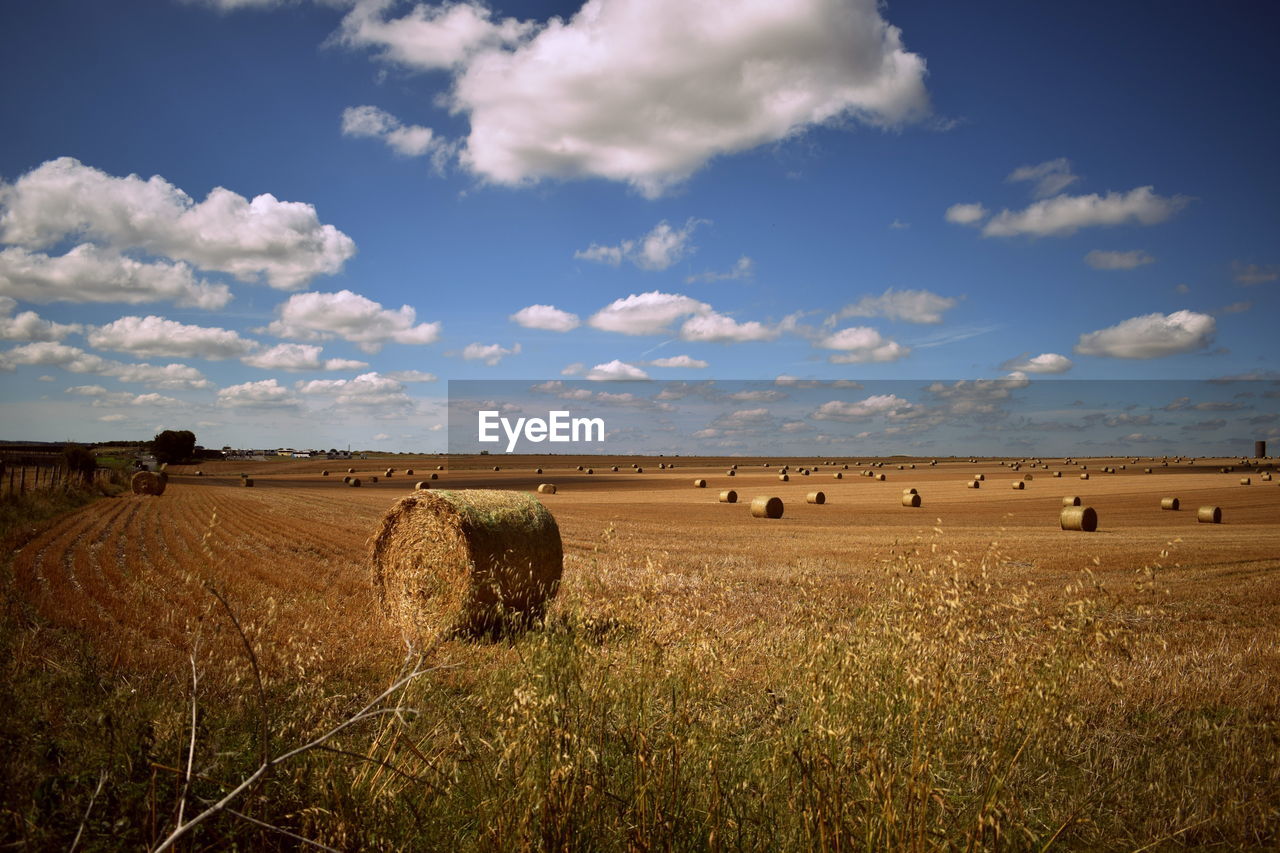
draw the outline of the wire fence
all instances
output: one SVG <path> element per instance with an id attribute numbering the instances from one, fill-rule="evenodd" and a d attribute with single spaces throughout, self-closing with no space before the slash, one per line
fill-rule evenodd
<path id="1" fill-rule="evenodd" d="M 87 472 L 69 468 L 63 453 L 38 454 L 24 453 L 19 455 L 0 453 L 0 497 L 25 494 L 37 490 L 64 489 L 84 485 L 110 478 L 111 470 L 102 468 Z"/>

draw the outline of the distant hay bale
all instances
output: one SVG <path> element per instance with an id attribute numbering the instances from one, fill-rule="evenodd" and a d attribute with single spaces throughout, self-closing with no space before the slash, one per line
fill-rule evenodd
<path id="1" fill-rule="evenodd" d="M 726 503 L 737 503 L 738 497 L 738 493 L 734 490 L 724 490 L 719 493 L 719 502 Z"/>
<path id="2" fill-rule="evenodd" d="M 966 482 L 967 488 L 979 489 L 981 485 L 981 481 L 975 479 Z"/>
<path id="3" fill-rule="evenodd" d="M 1062 476 L 1062 472 L 1060 471 L 1054 471 L 1053 473 L 1053 477 L 1056 478 L 1061 478 Z"/>
<path id="4" fill-rule="evenodd" d="M 1033 475 L 1029 473 L 1025 475 L 1024 474 L 1023 479 L 1025 481 L 1033 481 Z"/>
<path id="5" fill-rule="evenodd" d="M 667 467 L 665 463 L 660 463 L 659 468 L 661 470 L 665 470 L 666 466 Z"/>
<path id="6" fill-rule="evenodd" d="M 389 468 L 385 470 L 385 477 L 392 477 L 394 473 L 394 469 L 393 468 Z"/>
<path id="7" fill-rule="evenodd" d="M 732 470 L 736 470 L 738 466 L 737 466 L 736 462 L 735 464 L 731 464 L 730 469 Z"/>
<path id="8" fill-rule="evenodd" d="M 433 472 L 432 474 L 431 472 L 429 479 L 432 480 L 437 480 L 438 478 L 438 474 Z"/>
<path id="9" fill-rule="evenodd" d="M 373 584 L 389 617 L 398 624 L 406 637 L 420 643 L 442 638 L 493 635 L 538 621 L 558 589 L 563 569 L 563 547 L 555 519 L 537 499 L 525 493 L 494 490 L 417 492 L 396 502 L 386 514 L 372 540 Z"/>
<path id="10" fill-rule="evenodd" d="M 902 493 L 905 495 L 918 494 L 917 488 L 913 487 L 907 487 L 909 488 L 904 488 Z"/>
<path id="11" fill-rule="evenodd" d="M 425 490 L 430 488 L 430 484 L 429 481 L 418 481 L 415 485 L 415 490 Z"/>
<path id="12" fill-rule="evenodd" d="M 576 466 L 576 470 L 580 472 L 584 470 L 584 466 L 580 465 Z"/>
<path id="13" fill-rule="evenodd" d="M 414 475 L 414 471 L 412 468 L 408 468 L 404 472 L 406 476 L 412 476 Z"/>
<path id="14" fill-rule="evenodd" d="M 695 488 L 706 488 L 708 482 L 704 479 L 694 479 L 693 484 Z"/>
<path id="15" fill-rule="evenodd" d="M 1013 481 L 1011 485 L 1012 489 L 1017 490 L 1025 490 L 1025 482 L 1020 480 L 1016 481 Z"/>
<path id="16" fill-rule="evenodd" d="M 1167 510 L 1176 511 L 1180 509 L 1180 500 L 1176 497 L 1163 497 L 1160 502 L 1160 506 L 1162 510 Z"/>
<path id="17" fill-rule="evenodd" d="M 611 472 L 618 472 L 619 470 L 618 466 L 612 466 L 611 468 Z"/>
<path id="18" fill-rule="evenodd" d="M 436 468 L 437 471 L 444 471 L 445 467 L 442 465 L 437 465 Z"/>
<path id="19" fill-rule="evenodd" d="M 542 474 L 543 473 L 543 469 L 539 467 L 534 469 L 534 473 L 538 474 Z"/>
<path id="20" fill-rule="evenodd" d="M 202 470 L 198 470 L 194 473 L 198 477 L 202 477 L 204 476 L 204 472 Z M 1269 477 L 1264 476 L 1264 479 L 1269 479 Z"/>
<path id="21" fill-rule="evenodd" d="M 641 467 L 637 467 L 635 470 L 636 473 L 643 473 L 644 469 Z"/>
<path id="22" fill-rule="evenodd" d="M 980 481 L 985 481 L 985 474 L 978 473 L 974 475 L 974 479 Z"/>
<path id="23" fill-rule="evenodd" d="M 356 473 L 355 469 L 352 467 L 348 467 L 347 472 L 348 474 L 352 474 Z"/>
<path id="24" fill-rule="evenodd" d="M 585 472 L 586 474 L 591 475 L 594 473 L 593 469 L 591 468 L 587 468 Z"/>
<path id="25" fill-rule="evenodd" d="M 736 471 L 732 469 L 729 469 L 726 473 L 727 476 L 732 477 L 736 476 Z"/>
<path id="26" fill-rule="evenodd" d="M 1098 522 L 1097 515 L 1093 507 L 1075 506 L 1062 508 L 1060 515 L 1060 529 L 1090 532 L 1096 531 Z"/>
<path id="27" fill-rule="evenodd" d="M 371 483 L 376 483 L 379 481 L 377 475 L 373 475 L 369 478 Z"/>
<path id="28" fill-rule="evenodd" d="M 778 479 L 783 482 L 789 482 L 789 475 L 785 473 L 781 473 L 783 474 L 778 475 Z"/>
<path id="29" fill-rule="evenodd" d="M 777 497 L 760 496 L 753 499 L 750 509 L 752 517 L 776 519 L 782 517 L 784 509 L 783 501 Z"/>
<path id="30" fill-rule="evenodd" d="M 838 471 L 833 474 L 833 479 L 837 479 L 838 480 L 843 478 L 843 476 L 842 472 Z"/>
<path id="31" fill-rule="evenodd" d="M 806 502 L 812 504 L 820 505 L 825 504 L 826 500 L 825 492 L 819 491 L 815 491 L 807 494 L 806 497 Z"/>
<path id="32" fill-rule="evenodd" d="M 1152 474 L 1153 472 L 1152 468 L 1148 467 L 1144 467 L 1144 474 Z"/>
<path id="33" fill-rule="evenodd" d="M 138 471 L 130 478 L 130 485 L 132 493 L 138 495 L 160 496 L 165 492 L 166 482 L 159 474 L 147 471 Z"/>
<path id="34" fill-rule="evenodd" d="M 1199 523 L 1211 523 L 1216 524 L 1221 523 L 1222 515 L 1221 508 L 1216 506 L 1201 506 L 1197 512 L 1197 519 Z"/>
<path id="35" fill-rule="evenodd" d="M 254 480 L 250 478 L 246 478 L 242 480 L 242 487 L 254 487 Z"/>
<path id="36" fill-rule="evenodd" d="M 1087 472 L 1080 474 L 1080 479 L 1083 480 L 1087 480 L 1091 477 L 1090 476 Z"/>
<path id="37" fill-rule="evenodd" d="M 344 484 L 349 484 L 350 480 L 352 479 L 350 475 L 345 475 L 342 480 Z"/>
<path id="38" fill-rule="evenodd" d="M 350 477 L 347 484 L 351 487 L 361 487 L 362 484 L 360 479 L 357 477 Z"/>
<path id="39" fill-rule="evenodd" d="M 1260 474 L 1260 480 L 1265 481 L 1272 481 L 1272 476 L 1269 472 Z M 197 471 L 198 475 L 201 473 Z"/>
<path id="40" fill-rule="evenodd" d="M 537 492 L 541 494 L 557 494 L 557 487 L 555 484 L 547 483 L 542 483 L 537 488 Z"/>
<path id="41" fill-rule="evenodd" d="M 903 494 L 901 497 L 901 505 L 905 507 L 921 507 L 921 495 L 913 493 L 911 494 Z"/>
<path id="42" fill-rule="evenodd" d="M 886 475 L 882 473 L 879 473 L 874 476 L 875 481 L 886 481 Z"/>
<path id="43" fill-rule="evenodd" d="M 500 466 L 495 466 L 497 465 L 493 466 L 493 471 L 497 472 L 500 471 Z"/>
<path id="44" fill-rule="evenodd" d="M 330 473 L 327 469 L 322 471 L 322 476 L 326 477 L 330 475 Z"/>
<path id="45" fill-rule="evenodd" d="M 1241 477 L 1240 480 L 1240 485 L 1245 485 L 1243 486 L 1251 485 L 1251 478 L 1247 477 Z"/>
<path id="46" fill-rule="evenodd" d="M 1067 496 L 1062 498 L 1062 504 L 1064 507 L 1079 506 L 1081 505 L 1081 498 L 1077 496 Z"/>

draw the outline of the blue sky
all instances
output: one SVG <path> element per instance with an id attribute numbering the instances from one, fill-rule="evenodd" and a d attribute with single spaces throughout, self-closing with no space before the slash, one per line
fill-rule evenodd
<path id="1" fill-rule="evenodd" d="M 976 4 L 794 0 L 763 3 L 606 0 L 591 3 L 187 2 L 104 3 L 46 2 L 6 9 L 0 33 L 0 107 L 9 118 L 0 144 L 0 400 L 5 438 L 98 440 L 192 427 L 204 444 L 445 448 L 445 380 L 635 378 L 684 381 L 807 378 L 828 380 L 1097 379 L 1280 378 L 1273 328 L 1280 284 L 1277 68 L 1271 59 L 1277 14 L 1266 3 Z"/>

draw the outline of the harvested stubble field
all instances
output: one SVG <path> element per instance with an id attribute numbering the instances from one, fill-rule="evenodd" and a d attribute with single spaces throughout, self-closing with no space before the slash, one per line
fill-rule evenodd
<path id="1" fill-rule="evenodd" d="M 454 457 L 430 488 L 534 489 L 545 481 L 559 490 L 539 498 L 556 516 L 565 546 L 564 583 L 542 630 L 494 643 L 448 641 L 411 660 L 370 590 L 367 541 L 384 511 L 443 460 L 399 457 L 358 462 L 225 462 L 173 468 L 165 495 L 101 499 L 37 531 L 14 557 L 6 581 L 4 762 L 3 834 L 8 840 L 63 847 L 78 833 L 95 846 L 154 846 L 269 760 L 350 718 L 416 661 L 426 670 L 382 704 L 402 710 L 363 719 L 273 770 L 181 841 L 196 846 L 294 846 L 282 829 L 340 849 L 669 849 L 1270 848 L 1280 840 L 1280 490 L 1273 481 L 1241 486 L 1238 460 L 1199 460 L 1193 465 L 1089 459 L 1014 472 L 995 461 L 884 460 L 885 482 L 857 475 L 871 460 L 680 459 L 663 471 L 655 458 Z M 1077 495 L 1100 516 L 1096 534 L 1059 530 L 1063 495 Z M 783 498 L 782 519 L 752 519 L 748 505 L 761 494 Z M 1223 525 L 1197 524 L 1201 505 L 1221 506 Z M 333 469 L 381 477 L 351 490 Z M 921 493 L 920 509 L 900 504 L 906 487 Z M 740 502 L 719 503 L 718 491 L 733 487 Z M 804 502 L 815 488 L 827 493 L 825 506 Z M 1180 498 L 1180 512 L 1159 509 L 1166 496 Z M 965 487 L 981 471 L 983 489 Z"/>

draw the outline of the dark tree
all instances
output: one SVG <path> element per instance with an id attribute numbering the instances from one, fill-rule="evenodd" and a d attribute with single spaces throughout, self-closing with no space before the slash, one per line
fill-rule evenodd
<path id="1" fill-rule="evenodd" d="M 96 457 L 86 448 L 75 445 L 67 445 L 64 449 L 64 458 L 69 477 L 77 477 L 87 483 L 92 481 L 97 465 Z"/>
<path id="2" fill-rule="evenodd" d="M 160 463 L 169 464 L 179 463 L 191 457 L 194 452 L 196 441 L 195 434 L 188 430 L 165 430 L 155 436 L 152 442 L 152 453 Z"/>

